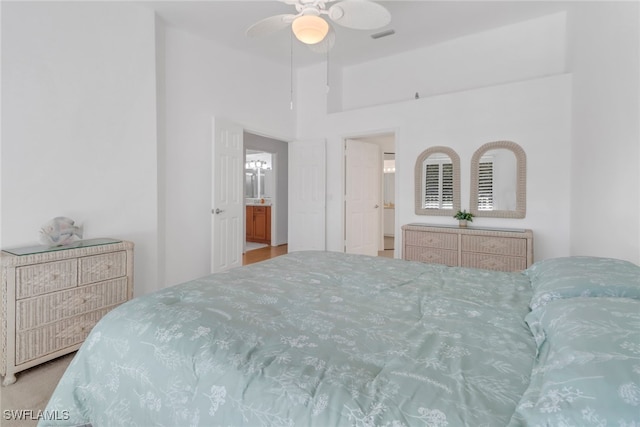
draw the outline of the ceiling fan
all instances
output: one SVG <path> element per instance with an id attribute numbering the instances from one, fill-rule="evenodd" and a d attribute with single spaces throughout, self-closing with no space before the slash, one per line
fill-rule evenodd
<path id="1" fill-rule="evenodd" d="M 362 30 L 370 30 L 380 28 L 388 24 L 391 20 L 391 16 L 388 10 L 379 4 L 368 0 L 342 0 L 338 1 L 332 0 L 328 1 L 322 0 L 279 0 L 296 7 L 297 14 L 284 14 L 272 16 L 261 20 L 249 27 L 246 32 L 247 36 L 252 37 L 267 35 L 291 26 L 293 32 L 297 39 L 310 46 L 314 50 L 321 53 L 328 51 L 333 45 L 335 41 L 335 32 L 329 22 L 322 16 L 327 16 L 330 21 L 347 28 Z M 327 3 L 335 3 L 328 8 Z"/>

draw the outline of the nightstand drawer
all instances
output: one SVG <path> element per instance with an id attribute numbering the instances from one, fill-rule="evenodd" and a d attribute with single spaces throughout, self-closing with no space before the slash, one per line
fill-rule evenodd
<path id="1" fill-rule="evenodd" d="M 418 246 L 406 245 L 405 248 L 404 259 L 414 261 L 419 261 L 427 263 L 442 264 L 450 266 L 454 266 L 458 265 L 458 253 L 454 250 L 450 250 Z"/>
<path id="2" fill-rule="evenodd" d="M 514 238 L 462 235 L 462 252 L 473 252 L 489 254 L 505 255 L 519 257 L 526 257 L 527 253 L 527 240 L 524 238 L 520 239 Z"/>
<path id="3" fill-rule="evenodd" d="M 110 279 L 125 276 L 126 272 L 126 252 L 122 251 L 79 258 L 79 284 L 81 285 Z"/>
<path id="4" fill-rule="evenodd" d="M 417 246 L 422 246 L 452 250 L 456 250 L 457 248 L 458 237 L 456 234 L 448 233 L 427 232 L 415 231 L 405 231 L 405 244 Z"/>
<path id="5" fill-rule="evenodd" d="M 85 286 L 65 291 L 58 292 L 18 301 L 16 305 L 16 330 L 20 332 L 99 309 L 123 303 L 127 300 L 128 282 L 127 277 Z"/>
<path id="6" fill-rule="evenodd" d="M 16 268 L 16 298 L 19 299 L 44 294 L 50 292 L 77 286 L 77 263 L 76 259 L 69 259 L 60 261 L 24 266 Z"/>

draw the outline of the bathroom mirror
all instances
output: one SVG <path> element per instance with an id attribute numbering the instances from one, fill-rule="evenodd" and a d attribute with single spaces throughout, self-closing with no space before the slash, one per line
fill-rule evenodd
<path id="1" fill-rule="evenodd" d="M 272 154 L 253 150 L 246 150 L 245 161 L 245 197 L 250 198 L 255 198 L 272 197 L 273 186 L 272 161 Z"/>
<path id="2" fill-rule="evenodd" d="M 484 144 L 472 156 L 471 167 L 470 208 L 471 213 L 478 217 L 524 218 L 526 214 L 526 156 L 524 150 L 516 143 L 509 141 L 497 141 Z"/>
<path id="3" fill-rule="evenodd" d="M 383 159 L 383 203 L 385 209 L 395 207 L 395 153 L 385 152 Z"/>
<path id="4" fill-rule="evenodd" d="M 455 151 L 449 147 L 435 146 L 427 149 L 418 156 L 415 166 L 415 214 L 420 215 L 444 215 L 451 216 L 460 209 L 460 162 L 459 157 Z"/>

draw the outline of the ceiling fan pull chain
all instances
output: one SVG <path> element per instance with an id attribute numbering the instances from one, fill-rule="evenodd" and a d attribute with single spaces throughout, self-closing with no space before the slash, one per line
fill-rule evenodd
<path id="1" fill-rule="evenodd" d="M 326 70 L 326 93 L 328 94 L 330 90 L 330 71 L 329 54 L 329 50 L 327 50 L 326 53 L 326 65 L 327 63 Z"/>
<path id="2" fill-rule="evenodd" d="M 293 32 L 291 32 L 290 35 L 290 110 L 293 110 L 293 77 L 294 79 L 293 72 L 293 44 L 294 46 L 293 37 Z"/>

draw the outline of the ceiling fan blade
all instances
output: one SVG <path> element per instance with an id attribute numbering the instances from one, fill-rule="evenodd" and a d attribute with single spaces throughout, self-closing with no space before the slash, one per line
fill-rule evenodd
<path id="1" fill-rule="evenodd" d="M 329 24 L 329 28 L 328 32 L 324 38 L 324 39 L 319 42 L 315 44 L 308 45 L 310 50 L 316 53 L 323 54 L 329 52 L 333 47 L 335 43 L 336 37 L 335 31 L 332 25 Z"/>
<path id="2" fill-rule="evenodd" d="M 289 14 L 282 14 L 273 16 L 260 20 L 247 29 L 246 34 L 249 37 L 254 37 L 267 35 L 288 27 L 297 15 Z"/>
<path id="3" fill-rule="evenodd" d="M 391 22 L 391 16 L 388 10 L 379 4 L 368 0 L 343 0 L 331 6 L 328 10 L 328 15 L 332 21 L 342 26 L 349 28 L 363 30 L 369 30 L 383 27 Z"/>

